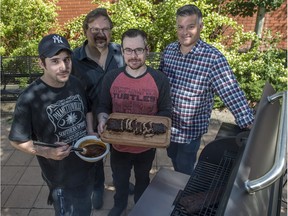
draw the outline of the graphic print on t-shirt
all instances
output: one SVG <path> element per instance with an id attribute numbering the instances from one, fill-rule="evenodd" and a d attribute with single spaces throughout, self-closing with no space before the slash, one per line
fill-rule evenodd
<path id="1" fill-rule="evenodd" d="M 75 141 L 82 137 L 86 135 L 86 117 L 84 111 L 84 106 L 81 98 L 79 94 L 71 96 L 63 100 L 60 100 L 53 104 L 49 105 L 46 109 L 47 114 L 50 120 L 54 127 L 54 131 L 58 141 L 74 144 L 74 140 Z"/>
<path id="2" fill-rule="evenodd" d="M 113 102 L 113 112 L 132 113 L 137 114 L 141 114 L 154 115 L 157 111 L 157 102 L 159 95 L 158 89 L 156 84 L 152 76 L 148 72 L 145 76 L 138 79 L 133 79 L 129 77 L 122 73 L 116 78 L 111 87 L 110 91 Z"/>

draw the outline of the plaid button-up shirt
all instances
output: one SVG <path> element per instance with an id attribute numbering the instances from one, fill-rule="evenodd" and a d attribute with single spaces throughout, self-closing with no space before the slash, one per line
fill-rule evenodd
<path id="1" fill-rule="evenodd" d="M 160 64 L 159 70 L 163 71 L 168 77 L 170 81 L 172 102 L 173 109 L 172 114 L 172 126 L 171 141 L 179 143 L 188 143 L 192 140 L 198 138 L 207 132 L 213 106 L 215 93 L 219 95 L 221 99 L 229 109 L 235 118 L 238 125 L 242 128 L 244 128 L 253 123 L 254 118 L 252 110 L 249 107 L 243 91 L 239 87 L 238 83 L 226 59 L 221 52 L 199 39 L 197 43 L 188 54 L 183 55 L 180 50 L 179 42 L 172 43 L 165 48 Z"/>

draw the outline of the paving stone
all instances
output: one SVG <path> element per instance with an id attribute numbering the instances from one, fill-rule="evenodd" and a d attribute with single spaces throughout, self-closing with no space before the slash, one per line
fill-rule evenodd
<path id="1" fill-rule="evenodd" d="M 48 209 L 31 209 L 31 213 L 30 211 L 29 216 L 51 216 L 55 214 L 54 209 L 50 209 L 52 208 Z"/>
<path id="2" fill-rule="evenodd" d="M 4 205 L 13 191 L 15 187 L 15 185 L 1 185 L 1 206 L 5 206 Z"/>
<path id="3" fill-rule="evenodd" d="M 32 208 L 36 198 L 40 191 L 41 187 L 42 186 L 16 186 L 13 192 L 5 204 L 4 207 L 31 208 Z"/>
<path id="4" fill-rule="evenodd" d="M 20 151 L 18 150 L 14 151 L 13 153 L 6 163 L 6 165 L 11 166 L 9 165 L 18 166 L 28 166 L 33 158 L 34 156 Z"/>
<path id="5" fill-rule="evenodd" d="M 8 185 L 17 185 L 17 184 L 25 171 L 26 167 L 18 166 L 5 166 L 1 168 L 1 184 Z"/>
<path id="6" fill-rule="evenodd" d="M 30 166 L 39 166 L 39 164 L 36 156 L 34 156 L 31 161 L 29 165 Z"/>
<path id="7" fill-rule="evenodd" d="M 115 193 L 115 191 L 113 190 L 108 190 L 106 188 L 104 193 L 103 200 L 103 205 L 102 209 L 105 210 L 109 210 L 113 207 L 114 203 L 114 201 L 113 197 Z"/>
<path id="8" fill-rule="evenodd" d="M 1 147 L 0 151 L 1 159 L 1 167 L 6 165 L 7 162 L 11 156 L 14 152 L 15 151 L 16 151 L 15 149 L 11 149 L 7 150 L 6 148 L 6 150 L 2 149 L 2 144 Z"/>
<path id="9" fill-rule="evenodd" d="M 30 209 L 28 208 L 13 208 L 15 209 L 11 208 L 2 208 L 1 211 L 1 216 L 28 216 L 30 211 Z"/>
<path id="10" fill-rule="evenodd" d="M 2 130 L 1 133 L 1 149 L 4 150 L 15 150 L 15 149 L 10 143 L 8 139 L 8 135 L 10 130 L 9 128 L 9 131 L 7 126 L 5 133 L 4 135 Z M 1 119 L 1 125 L 3 121 Z"/>
<path id="11" fill-rule="evenodd" d="M 40 167 L 27 167 L 27 168 L 19 181 L 19 184 L 22 185 L 37 185 L 42 186 L 44 184 L 44 180 L 43 180 L 41 175 L 41 171 Z"/>
<path id="12" fill-rule="evenodd" d="M 172 164 L 171 159 L 167 156 L 167 152 L 166 149 L 162 148 L 159 148 L 156 150 L 155 163 L 156 161 L 155 165 L 158 170 L 159 167 L 166 166 L 172 166 Z"/>
<path id="13" fill-rule="evenodd" d="M 104 168 L 105 178 L 105 182 L 112 182 L 113 181 L 112 176 L 112 171 L 110 166 L 108 167 L 105 166 Z"/>
<path id="14" fill-rule="evenodd" d="M 53 209 L 53 206 L 52 205 L 48 205 L 47 202 L 48 197 L 49 193 L 49 190 L 47 185 L 43 185 L 45 186 L 42 186 L 39 193 L 36 198 L 34 203 L 33 208 L 40 209 Z"/>

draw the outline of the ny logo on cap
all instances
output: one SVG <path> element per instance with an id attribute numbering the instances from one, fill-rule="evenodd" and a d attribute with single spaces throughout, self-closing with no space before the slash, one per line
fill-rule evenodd
<path id="1" fill-rule="evenodd" d="M 54 43 L 63 43 L 62 38 L 60 36 L 54 35 L 53 37 Z"/>

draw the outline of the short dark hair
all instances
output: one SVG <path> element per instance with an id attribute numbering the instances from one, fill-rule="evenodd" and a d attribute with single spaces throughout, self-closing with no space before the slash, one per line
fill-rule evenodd
<path id="1" fill-rule="evenodd" d="M 44 67 L 46 67 L 46 64 L 45 59 L 47 58 L 43 57 L 39 57 L 41 62 L 43 63 Z"/>
<path id="2" fill-rule="evenodd" d="M 147 40 L 147 35 L 145 31 L 138 29 L 129 29 L 122 34 L 121 44 L 123 48 L 123 41 L 125 37 L 136 38 L 134 37 L 141 36 L 143 38 L 145 47 L 148 45 Z"/>
<path id="3" fill-rule="evenodd" d="M 87 14 L 83 22 L 83 23 L 82 27 L 85 33 L 88 28 L 88 24 L 96 19 L 101 16 L 106 17 L 108 20 L 110 24 L 110 28 L 112 29 L 113 27 L 113 23 L 110 17 L 109 16 L 107 11 L 106 8 L 97 8 L 93 10 Z"/>
<path id="4" fill-rule="evenodd" d="M 196 14 L 200 21 L 201 20 L 202 22 L 202 13 L 200 9 L 196 6 L 192 4 L 188 4 L 186 5 L 185 5 L 179 8 L 176 13 L 176 17 L 180 16 L 184 17 L 182 16 L 190 16 Z"/>

